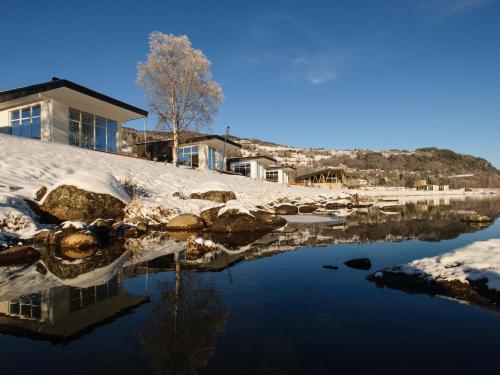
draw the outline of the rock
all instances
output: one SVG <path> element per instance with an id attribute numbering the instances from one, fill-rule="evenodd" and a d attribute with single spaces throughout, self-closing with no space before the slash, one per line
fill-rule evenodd
<path id="1" fill-rule="evenodd" d="M 90 258 L 91 257 L 95 254 L 95 249 L 91 248 L 85 249 L 75 249 L 67 248 L 65 249 L 61 249 L 61 251 L 65 258 L 68 258 L 73 260 Z"/>
<path id="2" fill-rule="evenodd" d="M 166 226 L 167 230 L 195 230 L 204 228 L 205 224 L 202 218 L 192 214 L 186 213 L 177 216 L 168 222 Z"/>
<path id="3" fill-rule="evenodd" d="M 311 205 L 302 205 L 298 207 L 298 213 L 300 214 L 304 214 L 313 213 L 317 209 L 315 206 Z"/>
<path id="4" fill-rule="evenodd" d="M 201 212 L 200 216 L 204 221 L 206 223 L 207 227 L 210 227 L 213 222 L 218 218 L 218 214 L 220 210 L 223 207 L 213 207 Z"/>
<path id="5" fill-rule="evenodd" d="M 467 215 L 461 219 L 462 222 L 473 223 L 488 223 L 493 221 L 493 219 L 487 216 L 479 214 L 476 213 L 476 214 Z"/>
<path id="6" fill-rule="evenodd" d="M 321 267 L 327 269 L 332 270 L 338 270 L 338 266 L 332 265 L 324 265 Z"/>
<path id="7" fill-rule="evenodd" d="M 345 262 L 344 261 L 344 265 L 351 268 L 363 270 L 369 270 L 371 267 L 371 263 L 370 259 L 366 258 L 359 258 L 355 259 L 352 259 Z"/>
<path id="8" fill-rule="evenodd" d="M 42 275 L 46 275 L 47 273 L 47 269 L 43 264 L 42 262 L 38 262 L 35 267 L 36 271 Z"/>
<path id="9" fill-rule="evenodd" d="M 40 258 L 40 254 L 37 250 L 30 246 L 17 245 L 10 248 L 6 250 L 0 251 L 0 266 L 7 266 L 22 265 L 34 262 Z"/>
<path id="10" fill-rule="evenodd" d="M 81 231 L 79 232 L 73 233 L 67 236 L 62 240 L 60 245 L 62 249 L 86 249 L 95 248 L 97 244 L 97 241 L 95 237 L 91 232 L 87 231 Z"/>
<path id="11" fill-rule="evenodd" d="M 126 226 L 123 230 L 123 236 L 126 238 L 135 238 L 140 237 L 146 234 L 147 233 L 147 229 L 145 226 L 141 225 L 136 225 L 138 226 Z"/>
<path id="12" fill-rule="evenodd" d="M 34 235 L 33 240 L 34 242 L 39 244 L 48 245 L 49 243 L 49 239 L 51 235 L 51 231 L 47 229 L 46 229 L 39 231 Z"/>
<path id="13" fill-rule="evenodd" d="M 225 212 L 216 219 L 212 224 L 210 228 L 213 232 L 235 233 L 244 232 L 268 232 L 280 227 L 286 225 L 286 220 L 279 216 L 262 211 L 253 211 L 250 215 L 241 211 L 232 209 Z"/>
<path id="14" fill-rule="evenodd" d="M 45 199 L 41 207 L 42 210 L 62 220 L 81 221 L 89 224 L 99 218 L 120 220 L 123 218 L 125 205 L 122 201 L 110 195 L 86 191 L 71 185 L 61 185 L 49 193 Z"/>
<path id="15" fill-rule="evenodd" d="M 279 215 L 294 215 L 298 214 L 298 209 L 296 206 L 289 204 L 282 204 L 276 207 L 275 208 L 275 213 Z"/>
<path id="16" fill-rule="evenodd" d="M 342 208 L 346 208 L 347 206 L 347 204 L 346 203 L 338 202 L 331 202 L 327 203 L 322 207 L 328 210 L 333 210 Z"/>
<path id="17" fill-rule="evenodd" d="M 46 186 L 42 186 L 35 194 L 35 200 L 38 201 L 39 201 L 44 197 L 48 190 Z"/>
<path id="18" fill-rule="evenodd" d="M 112 228 L 113 222 L 112 220 L 108 221 L 103 219 L 98 219 L 92 223 L 90 227 L 90 229 L 99 239 L 103 240 L 107 240 L 110 236 L 113 230 Z"/>
<path id="19" fill-rule="evenodd" d="M 205 253 L 213 251 L 217 249 L 217 245 L 213 241 L 204 239 L 200 237 L 198 238 L 190 237 L 186 244 L 185 251 L 188 258 L 194 259 L 199 257 Z"/>
<path id="20" fill-rule="evenodd" d="M 234 192 L 230 191 L 218 191 L 212 190 L 214 191 L 209 191 L 201 193 L 194 193 L 190 194 L 189 198 L 192 199 L 199 199 L 212 201 L 220 203 L 225 203 L 230 200 L 235 200 L 236 198 Z"/>

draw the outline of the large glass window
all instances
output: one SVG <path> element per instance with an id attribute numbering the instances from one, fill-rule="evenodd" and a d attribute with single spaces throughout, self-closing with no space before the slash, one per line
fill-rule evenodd
<path id="1" fill-rule="evenodd" d="M 248 177 L 251 175 L 251 163 L 249 162 L 235 162 L 237 163 L 232 163 L 230 167 L 231 171 L 241 174 Z"/>
<path id="2" fill-rule="evenodd" d="M 78 109 L 69 108 L 69 141 L 71 145 L 79 146 L 85 148 L 93 149 L 110 152 L 116 152 L 117 149 L 116 145 L 117 123 L 116 121 L 97 116 L 93 114 L 79 111 Z"/>
<path id="3" fill-rule="evenodd" d="M 266 171 L 266 180 L 276 182 L 278 182 L 278 171 Z"/>
<path id="4" fill-rule="evenodd" d="M 14 110 L 10 112 L 10 118 L 12 130 L 12 135 L 32 138 L 41 139 L 41 107 L 38 103 L 37 105 L 29 106 L 20 109 Z"/>
<path id="5" fill-rule="evenodd" d="M 198 147 L 196 146 L 185 146 L 179 148 L 178 157 L 179 161 L 179 165 L 195 168 L 199 166 Z"/>
<path id="6" fill-rule="evenodd" d="M 99 117 L 95 117 L 95 139 L 96 137 L 95 147 L 97 150 L 106 151 L 106 137 L 107 133 L 106 128 L 106 119 Z"/>
<path id="7" fill-rule="evenodd" d="M 216 152 L 215 148 L 211 147 L 209 147 L 208 150 L 208 168 L 212 170 L 217 169 Z"/>
<path id="8" fill-rule="evenodd" d="M 110 152 L 116 152 L 117 150 L 116 144 L 117 130 L 117 125 L 116 121 L 108 120 L 107 121 L 107 151 Z"/>

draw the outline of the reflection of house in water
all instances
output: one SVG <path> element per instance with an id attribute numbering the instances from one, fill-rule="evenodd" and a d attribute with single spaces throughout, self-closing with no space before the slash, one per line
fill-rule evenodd
<path id="1" fill-rule="evenodd" d="M 46 339 L 56 343 L 62 343 L 70 341 L 79 337 L 92 328 L 111 321 L 143 303 L 148 301 L 147 297 L 129 295 L 123 292 L 117 275 L 104 284 L 85 288 L 79 288 L 68 286 L 58 286 L 42 292 L 24 295 L 12 300 L 0 302 L 0 333 L 24 336 L 36 339 Z"/>

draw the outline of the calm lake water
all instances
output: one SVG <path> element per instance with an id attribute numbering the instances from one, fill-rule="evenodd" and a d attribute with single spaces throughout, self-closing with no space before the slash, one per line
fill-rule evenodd
<path id="1" fill-rule="evenodd" d="M 314 373 L 500 373 L 500 314 L 494 310 L 476 307 L 458 301 L 378 287 L 364 278 L 380 268 L 446 252 L 475 241 L 500 237 L 500 219 L 488 226 L 461 223 L 460 218 L 464 211 L 473 210 L 496 217 L 500 215 L 500 199 L 434 200 L 408 204 L 402 213 L 386 215 L 373 208 L 355 213 L 344 226 L 290 224 L 284 231 L 259 238 L 233 238 L 225 244 L 228 250 L 198 259 L 190 259 L 182 253 L 174 255 L 183 244 L 162 237 L 126 243 L 127 253 L 119 251 L 113 260 L 83 269 L 79 264 L 77 281 L 62 285 L 50 274 L 69 266 L 63 262 L 43 275 L 32 266 L 23 270 L 0 290 L 0 359 L 2 373 L 73 374 L 205 373 L 209 374 Z M 369 271 L 347 268 L 342 262 L 365 256 L 373 262 Z M 324 269 L 322 265 L 337 265 L 339 270 Z"/>

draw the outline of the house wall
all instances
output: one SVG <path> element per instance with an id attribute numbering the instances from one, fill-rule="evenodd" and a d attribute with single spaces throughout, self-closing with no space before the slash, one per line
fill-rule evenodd
<path id="1" fill-rule="evenodd" d="M 27 96 L 20 104 L 18 100 L 16 105 L 0 111 L 0 133 L 11 134 L 10 117 L 10 111 L 30 105 L 41 104 L 41 140 L 67 144 L 69 143 L 69 105 L 53 98 L 48 98 L 41 95 L 35 96 Z M 121 133 L 122 123 L 117 121 L 117 131 L 116 138 L 117 151 L 120 151 L 122 144 L 122 138 Z M 88 110 L 86 110 L 94 115 L 101 115 Z M 87 111 L 83 108 L 75 107 L 80 110 Z"/>

